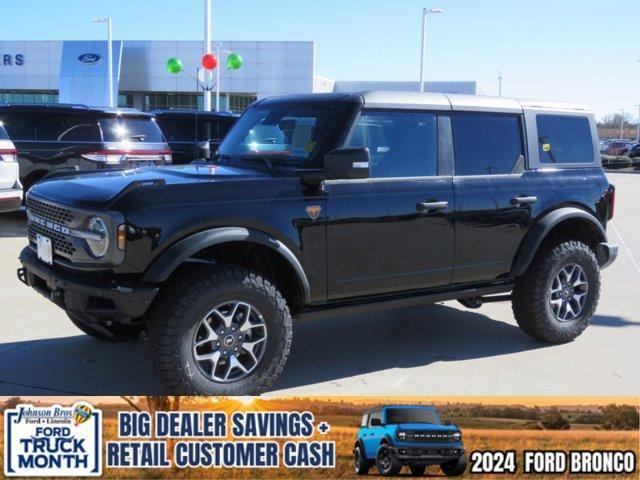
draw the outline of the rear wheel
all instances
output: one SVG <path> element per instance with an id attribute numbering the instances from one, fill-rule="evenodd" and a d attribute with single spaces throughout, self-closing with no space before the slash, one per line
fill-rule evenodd
<path id="1" fill-rule="evenodd" d="M 149 316 L 148 337 L 151 354 L 157 373 L 166 386 L 173 392 L 187 394 L 226 395 L 243 395 L 258 394 L 270 387 L 282 371 L 290 350 L 292 333 L 292 319 L 285 301 L 274 285 L 256 273 L 241 266 L 222 266 L 193 268 L 178 274 L 164 290 Z"/>
<path id="2" fill-rule="evenodd" d="M 357 445 L 354 450 L 354 462 L 355 470 L 356 474 L 361 475 L 367 474 L 372 466 L 372 462 L 366 458 L 363 450 L 361 446 Z"/>
<path id="3" fill-rule="evenodd" d="M 567 241 L 558 244 L 539 253 L 523 276 L 517 278 L 512 297 L 512 306 L 515 318 L 521 329 L 531 336 L 539 340 L 552 343 L 563 343 L 572 341 L 581 334 L 588 325 L 596 309 L 599 297 L 600 283 L 599 267 L 594 253 L 586 244 L 576 241 Z"/>
<path id="4" fill-rule="evenodd" d="M 464 474 L 466 470 L 467 464 L 467 456 L 465 452 L 461 456 L 456 459 L 450 461 L 446 463 L 440 465 L 441 469 L 446 476 L 460 476 Z"/>
<path id="5" fill-rule="evenodd" d="M 400 472 L 402 465 L 396 458 L 391 448 L 388 444 L 383 444 L 378 449 L 375 462 L 379 474 L 383 476 L 391 476 L 396 475 Z"/>

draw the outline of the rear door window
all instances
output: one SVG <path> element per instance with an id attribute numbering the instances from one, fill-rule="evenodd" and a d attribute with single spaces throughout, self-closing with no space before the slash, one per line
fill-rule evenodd
<path id="1" fill-rule="evenodd" d="M 536 120 L 538 133 L 539 153 L 540 162 L 547 164 L 586 163 L 592 163 L 594 159 L 594 151 L 589 122 L 587 117 L 562 115 L 537 115 Z"/>
<path id="2" fill-rule="evenodd" d="M 452 129 L 454 145 L 456 175 L 468 176 L 473 175 L 491 175 L 515 173 L 524 166 L 523 140 L 520 115 L 457 112 L 452 117 Z"/>
<path id="3" fill-rule="evenodd" d="M 384 111 L 365 111 L 359 118 L 348 141 L 347 146 L 368 148 L 370 155 L 370 170 L 372 178 L 435 176 L 437 172 L 437 117 L 435 113 Z"/>
<path id="4" fill-rule="evenodd" d="M 36 140 L 40 141 L 57 142 L 100 142 L 100 137 L 96 117 L 88 115 L 56 113 L 38 113 L 32 115 Z"/>
<path id="5" fill-rule="evenodd" d="M 103 117 L 99 120 L 104 142 L 151 142 L 160 143 L 165 142 L 160 128 L 152 117 L 133 117 L 121 116 L 119 117 Z"/>

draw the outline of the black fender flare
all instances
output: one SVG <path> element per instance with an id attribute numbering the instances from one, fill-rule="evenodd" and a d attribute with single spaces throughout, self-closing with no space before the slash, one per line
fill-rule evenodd
<path id="1" fill-rule="evenodd" d="M 280 254 L 291 265 L 295 272 L 302 290 L 305 303 L 310 303 L 310 288 L 308 279 L 300 262 L 293 252 L 281 241 L 263 232 L 242 227 L 220 227 L 199 232 L 182 239 L 164 251 L 152 264 L 143 276 L 143 282 L 153 284 L 161 283 L 167 280 L 172 273 L 186 260 L 202 249 L 224 243 L 241 241 L 259 244 L 271 248 Z"/>
<path id="2" fill-rule="evenodd" d="M 551 230 L 559 224 L 570 219 L 578 219 L 586 221 L 593 226 L 598 235 L 597 243 L 606 242 L 607 238 L 605 229 L 595 216 L 584 210 L 574 207 L 562 207 L 546 214 L 534 224 L 526 235 L 514 260 L 512 267 L 512 276 L 515 277 L 521 275 L 526 271 L 543 241 Z"/>

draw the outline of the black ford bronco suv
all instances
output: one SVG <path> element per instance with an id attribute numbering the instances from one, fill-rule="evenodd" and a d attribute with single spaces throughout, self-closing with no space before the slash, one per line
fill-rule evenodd
<path id="1" fill-rule="evenodd" d="M 110 340 L 136 337 L 144 330 L 156 369 L 167 387 L 176 392 L 230 395 L 257 393 L 266 390 L 282 371 L 292 343 L 292 318 L 311 318 L 457 299 L 471 309 L 489 301 L 511 300 L 515 317 L 524 332 L 544 342 L 571 342 L 587 327 L 599 301 L 600 270 L 616 259 L 617 247 L 608 242 L 605 228 L 614 211 L 614 189 L 602 172 L 593 114 L 579 106 L 490 97 L 398 92 L 372 92 L 359 94 L 316 94 L 268 98 L 255 103 L 240 117 L 224 139 L 211 163 L 96 173 L 78 173 L 37 183 L 27 194 L 29 245 L 21 252 L 18 278 L 62 307 L 77 326 L 92 337 Z"/>

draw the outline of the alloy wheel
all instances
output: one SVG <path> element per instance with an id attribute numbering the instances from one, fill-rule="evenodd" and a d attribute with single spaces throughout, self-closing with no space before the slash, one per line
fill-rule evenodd
<path id="1" fill-rule="evenodd" d="M 206 313 L 197 326 L 193 340 L 192 350 L 194 359 L 201 372 L 207 377 L 216 382 L 225 383 L 235 382 L 251 374 L 257 367 L 265 352 L 267 336 L 267 328 L 263 315 L 252 305 L 244 301 L 232 300 L 218 305 Z"/>
<path id="2" fill-rule="evenodd" d="M 572 321 L 580 315 L 586 302 L 588 290 L 588 282 L 583 268 L 576 264 L 569 264 L 561 268 L 554 277 L 549 290 L 549 301 L 552 311 L 558 321 L 565 322 Z"/>

